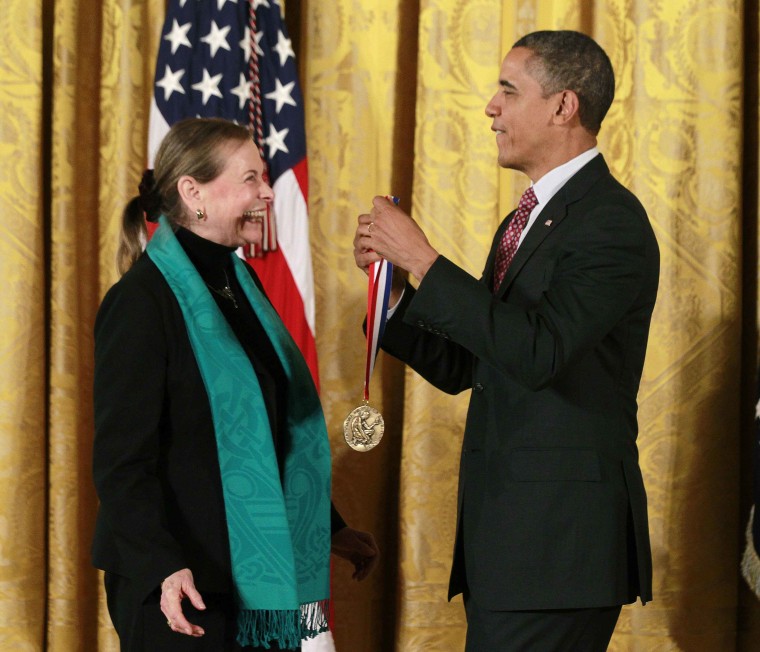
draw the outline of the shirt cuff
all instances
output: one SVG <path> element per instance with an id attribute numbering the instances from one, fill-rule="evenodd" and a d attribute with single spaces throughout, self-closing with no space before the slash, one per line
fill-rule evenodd
<path id="1" fill-rule="evenodd" d="M 388 308 L 386 316 L 386 321 L 390 319 L 396 311 L 401 304 L 405 291 L 405 289 L 403 289 L 398 301 L 396 303 L 392 308 Z"/>

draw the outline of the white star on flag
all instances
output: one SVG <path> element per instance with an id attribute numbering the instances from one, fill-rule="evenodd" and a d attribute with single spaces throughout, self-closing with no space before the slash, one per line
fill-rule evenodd
<path id="1" fill-rule="evenodd" d="M 243 50 L 245 59 L 247 61 L 251 58 L 250 35 L 250 30 L 247 26 L 244 31 L 244 36 L 239 43 L 240 48 Z M 259 44 L 263 37 L 263 31 L 260 31 L 255 34 L 254 39 L 255 51 L 259 56 L 263 56 L 264 53 Z"/>
<path id="2" fill-rule="evenodd" d="M 186 71 L 183 69 L 173 72 L 168 65 L 166 65 L 164 77 L 160 81 L 156 82 L 156 86 L 163 88 L 164 92 L 164 100 L 168 100 L 171 96 L 173 92 L 178 92 L 184 94 L 185 92 L 179 81 Z"/>
<path id="3" fill-rule="evenodd" d="M 268 0 L 253 0 L 253 9 L 255 10 L 260 6 L 264 6 L 268 8 L 270 7 Z"/>
<path id="4" fill-rule="evenodd" d="M 251 52 L 250 45 L 250 29 L 245 26 L 243 38 L 238 43 L 239 47 L 243 50 L 244 56 L 244 60 L 247 61 L 250 59 Z"/>
<path id="5" fill-rule="evenodd" d="M 264 139 L 265 144 L 269 146 L 268 158 L 271 160 L 276 152 L 281 151 L 286 154 L 290 152 L 289 151 L 285 144 L 285 139 L 290 129 L 285 128 L 278 132 L 274 126 L 275 125 L 270 124 L 270 133 L 268 137 Z"/>
<path id="6" fill-rule="evenodd" d="M 240 73 L 238 86 L 233 88 L 231 92 L 239 98 L 239 109 L 243 109 L 250 96 L 252 84 L 246 78 L 245 74 Z"/>
<path id="7" fill-rule="evenodd" d="M 291 56 L 295 59 L 295 55 L 290 39 L 285 36 L 282 31 L 278 31 L 278 40 L 277 45 L 271 48 L 279 54 L 280 60 L 280 66 L 283 66 L 289 57 Z"/>
<path id="8" fill-rule="evenodd" d="M 230 47 L 227 42 L 226 37 L 231 28 L 229 25 L 221 29 L 218 27 L 216 22 L 212 20 L 211 23 L 211 31 L 206 36 L 201 38 L 200 40 L 208 44 L 211 49 L 211 56 L 214 57 L 220 48 L 230 51 Z"/>
<path id="9" fill-rule="evenodd" d="M 260 55 L 260 56 L 264 56 L 264 53 L 260 45 L 263 35 L 263 30 L 256 33 L 254 38 L 255 42 L 255 47 L 256 53 Z"/>
<path id="10" fill-rule="evenodd" d="M 189 22 L 181 26 L 177 23 L 176 18 L 173 22 L 172 30 L 163 39 L 170 41 L 172 46 L 171 49 L 172 54 L 175 54 L 178 48 L 183 45 L 191 49 L 192 45 L 190 41 L 187 37 L 188 32 L 191 28 L 192 24 Z"/>
<path id="11" fill-rule="evenodd" d="M 276 113 L 279 113 L 283 106 L 286 104 L 293 106 L 297 106 L 291 95 L 292 90 L 295 85 L 295 82 L 291 82 L 283 86 L 278 78 L 275 81 L 275 90 L 269 93 L 265 94 L 265 98 L 274 100 L 276 104 Z"/>
<path id="12" fill-rule="evenodd" d="M 203 94 L 202 104 L 206 105 L 211 96 L 222 98 L 222 94 L 219 90 L 218 86 L 222 78 L 222 72 L 212 77 L 209 75 L 208 70 L 204 68 L 202 81 L 192 85 L 192 89 L 199 91 Z"/>

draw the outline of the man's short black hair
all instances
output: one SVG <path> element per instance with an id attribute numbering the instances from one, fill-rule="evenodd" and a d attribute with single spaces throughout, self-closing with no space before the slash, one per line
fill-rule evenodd
<path id="1" fill-rule="evenodd" d="M 524 35 L 512 47 L 523 47 L 531 50 L 533 55 L 528 61 L 528 71 L 540 84 L 545 96 L 564 90 L 571 90 L 579 97 L 579 112 L 581 124 L 592 133 L 598 133 L 602 122 L 614 98 L 614 73 L 609 58 L 603 49 L 590 37 L 579 32 L 567 30 L 539 31 Z"/>

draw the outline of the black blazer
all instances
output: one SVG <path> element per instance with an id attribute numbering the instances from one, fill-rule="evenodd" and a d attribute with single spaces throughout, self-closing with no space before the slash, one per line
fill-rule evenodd
<path id="1" fill-rule="evenodd" d="M 94 566 L 131 579 L 148 595 L 170 574 L 187 566 L 193 572 L 196 586 L 200 592 L 231 593 L 232 587 L 229 545 L 220 473 L 210 404 L 190 343 L 181 309 L 168 284 L 149 256 L 143 255 L 106 295 L 99 310 L 95 326 L 95 431 L 92 471 L 100 503 L 92 549 Z M 332 515 L 332 532 L 346 525 L 334 509 Z M 254 271 L 249 267 L 252 278 L 261 287 Z"/>
<path id="2" fill-rule="evenodd" d="M 645 492 L 638 462 L 636 401 L 659 276 L 659 250 L 645 211 L 636 198 L 612 177 L 601 155 L 582 168 L 546 205 L 519 248 L 503 282 L 494 295 L 491 287 L 495 249 L 512 215 L 498 229 L 480 281 L 440 256 L 415 291 L 410 286 L 386 328 L 382 348 L 407 363 L 437 387 L 452 394 L 472 388 L 461 457 L 456 542 L 449 597 L 468 589 L 483 608 L 509 610 L 595 607 L 651 600 L 651 561 Z"/>

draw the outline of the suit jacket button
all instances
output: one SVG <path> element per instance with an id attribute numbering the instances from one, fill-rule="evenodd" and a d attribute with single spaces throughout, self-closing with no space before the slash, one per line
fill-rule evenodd
<path id="1" fill-rule="evenodd" d="M 483 385 L 479 382 L 474 384 L 473 389 L 474 391 L 479 393 L 483 391 L 484 389 Z"/>
<path id="2" fill-rule="evenodd" d="M 424 328 L 425 326 L 425 322 L 422 320 L 418 320 L 417 322 L 417 326 L 421 328 Z"/>

